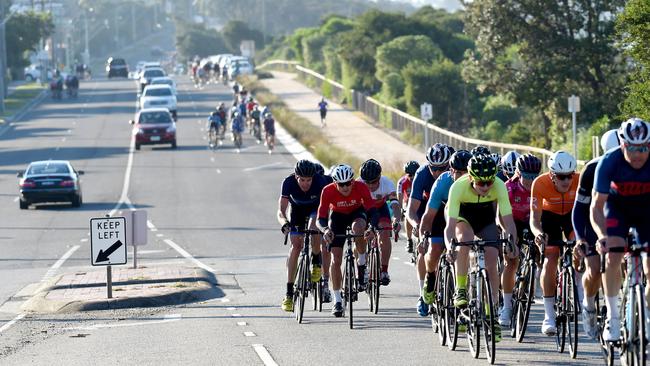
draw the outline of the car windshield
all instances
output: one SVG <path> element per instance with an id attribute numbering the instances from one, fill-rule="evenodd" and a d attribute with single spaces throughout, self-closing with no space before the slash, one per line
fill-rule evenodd
<path id="1" fill-rule="evenodd" d="M 113 59 L 110 63 L 111 66 L 122 65 L 126 65 L 125 60 L 121 59 Z"/>
<path id="2" fill-rule="evenodd" d="M 159 69 L 149 69 L 144 72 L 144 77 L 150 78 L 153 77 L 158 77 L 165 76 L 163 71 Z"/>
<path id="3" fill-rule="evenodd" d="M 141 113 L 139 119 L 138 124 L 164 124 L 171 123 L 171 117 L 169 113 L 160 111 L 162 112 L 153 112 Z"/>
<path id="4" fill-rule="evenodd" d="M 168 88 L 158 88 L 152 89 L 154 88 L 150 88 L 145 91 L 145 95 L 146 97 L 159 96 L 171 96 L 171 90 Z"/>
<path id="5" fill-rule="evenodd" d="M 173 85 L 173 81 L 169 79 L 163 79 L 159 80 L 155 80 L 151 83 L 154 84 L 160 84 Z"/>
<path id="6" fill-rule="evenodd" d="M 27 172 L 27 175 L 48 174 L 70 174 L 70 171 L 67 165 L 62 163 L 40 163 L 38 164 L 31 164 Z"/>

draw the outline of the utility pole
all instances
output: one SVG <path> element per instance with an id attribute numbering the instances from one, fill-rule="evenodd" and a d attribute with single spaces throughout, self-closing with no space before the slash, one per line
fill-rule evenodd
<path id="1" fill-rule="evenodd" d="M 5 109 L 4 100 L 5 100 L 7 88 L 5 84 L 6 84 L 6 54 L 5 23 L 6 23 L 4 6 L 0 6 L 0 69 L 1 73 L 0 78 L 0 113 L 4 113 Z"/>
<path id="2" fill-rule="evenodd" d="M 135 42 L 136 38 L 136 32 L 135 13 L 135 4 L 133 3 L 131 3 L 131 14 L 132 32 L 132 42 Z"/>
<path id="3" fill-rule="evenodd" d="M 84 9 L 84 18 L 85 38 L 85 48 L 83 56 L 83 63 L 87 65 L 89 64 L 90 57 L 89 50 L 89 46 L 88 25 L 88 14 L 86 9 Z"/>

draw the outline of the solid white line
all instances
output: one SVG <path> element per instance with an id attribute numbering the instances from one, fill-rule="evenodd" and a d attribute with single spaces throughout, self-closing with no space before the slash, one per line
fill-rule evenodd
<path id="1" fill-rule="evenodd" d="M 237 325 L 240 326 L 245 326 L 248 324 L 245 322 L 237 322 Z"/>
<path id="2" fill-rule="evenodd" d="M 80 242 L 87 242 L 88 240 L 88 238 L 84 238 L 80 239 Z"/>
<path id="3" fill-rule="evenodd" d="M 13 201 L 16 202 L 19 200 L 19 197 L 15 197 Z"/>
<path id="4" fill-rule="evenodd" d="M 248 332 L 244 332 L 244 335 L 247 337 L 254 337 L 257 335 L 253 332 L 247 331 Z"/>
<path id="5" fill-rule="evenodd" d="M 226 298 L 223 298 L 219 300 L 223 303 L 231 302 L 230 301 L 230 299 Z"/>
<path id="6" fill-rule="evenodd" d="M 236 314 L 231 314 L 232 317 L 241 317 L 241 314 L 235 313 Z"/>
<path id="7" fill-rule="evenodd" d="M 265 366 L 278 366 L 278 365 L 274 360 L 264 345 L 260 344 L 253 344 L 252 346 L 257 354 L 260 358 L 261 359 Z"/>
<path id="8" fill-rule="evenodd" d="M 244 172 L 248 172 L 253 171 L 260 170 L 271 167 L 283 164 L 282 162 L 277 162 L 269 164 L 248 168 L 243 169 Z"/>
<path id="9" fill-rule="evenodd" d="M 76 245 L 71 248 L 56 262 L 52 265 L 52 266 L 46 273 L 42 279 L 41 282 L 43 282 L 54 276 L 56 272 L 63 264 L 76 250 L 80 248 L 80 245 Z"/>
<path id="10" fill-rule="evenodd" d="M 178 321 L 182 319 L 182 314 L 168 314 L 170 315 L 165 315 L 163 320 L 156 320 L 140 322 L 128 323 L 106 324 L 98 324 L 87 327 L 79 327 L 67 328 L 73 330 L 93 330 L 107 328 L 111 328 L 126 327 L 146 325 L 166 323 Z"/>
<path id="11" fill-rule="evenodd" d="M 210 272 L 215 272 L 215 270 L 214 269 L 195 258 L 181 247 L 179 245 L 168 239 L 165 239 L 164 242 L 174 249 L 184 257 L 187 259 L 191 260 L 193 262 L 198 266 Z"/>
<path id="12" fill-rule="evenodd" d="M 5 331 L 9 329 L 12 326 L 18 321 L 25 317 L 27 315 L 24 313 L 20 313 L 22 314 L 18 314 L 15 318 L 8 322 L 0 328 L 0 334 Z"/>
<path id="13" fill-rule="evenodd" d="M 130 184 L 131 175 L 133 163 L 135 147 L 133 138 L 131 141 L 129 148 L 129 154 L 127 162 L 127 166 L 125 172 L 123 185 L 121 194 L 120 198 L 118 202 L 113 209 L 109 212 L 109 216 L 113 216 L 122 205 L 124 203 L 128 201 L 128 192 Z"/>

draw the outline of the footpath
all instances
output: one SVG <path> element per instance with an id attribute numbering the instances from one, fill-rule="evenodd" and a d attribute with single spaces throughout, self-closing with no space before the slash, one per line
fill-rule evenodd
<path id="1" fill-rule="evenodd" d="M 405 143 L 388 133 L 368 123 L 354 112 L 346 109 L 333 101 L 327 100 L 329 106 L 325 126 L 322 131 L 332 144 L 343 149 L 362 160 L 373 158 L 389 169 L 400 169 L 406 161 L 415 160 L 422 163 L 425 159 L 425 153 Z M 310 121 L 314 126 L 321 127 L 320 118 L 317 104 L 323 97 L 296 79 L 296 75 L 292 73 L 272 71 L 273 78 L 259 80 L 273 94 L 277 95 L 291 110 Z"/>

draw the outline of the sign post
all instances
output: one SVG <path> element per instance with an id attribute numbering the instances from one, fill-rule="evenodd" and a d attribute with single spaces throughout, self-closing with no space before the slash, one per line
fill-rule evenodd
<path id="1" fill-rule="evenodd" d="M 126 217 L 110 217 L 108 216 L 104 218 L 90 218 L 91 248 L 91 265 L 96 266 L 107 266 L 107 294 L 108 298 L 112 298 L 112 265 L 121 265 L 127 263 L 126 236 Z"/>
<path id="2" fill-rule="evenodd" d="M 124 213 L 127 220 L 127 232 L 128 244 L 133 247 L 133 268 L 137 270 L 137 258 L 138 246 L 145 245 L 147 244 L 147 212 L 143 210 L 129 210 Z"/>
<path id="3" fill-rule="evenodd" d="M 432 119 L 433 115 L 432 114 L 432 105 L 428 103 L 422 103 L 420 109 L 421 115 L 421 119 L 428 123 L 428 121 Z M 425 125 L 424 128 L 424 144 L 425 152 L 429 147 L 430 145 L 428 129 Z"/>
<path id="4" fill-rule="evenodd" d="M 568 98 L 568 110 L 572 115 L 572 119 L 573 141 L 573 153 L 575 158 L 578 159 L 577 152 L 577 134 L 576 117 L 576 113 L 580 111 L 580 97 L 573 95 Z"/>

